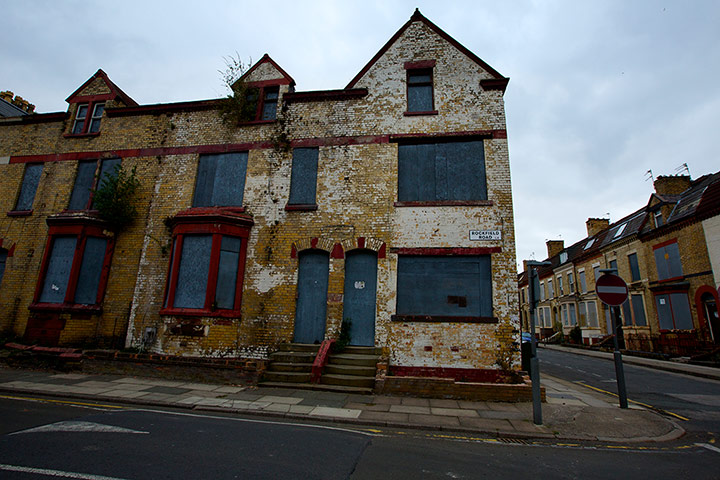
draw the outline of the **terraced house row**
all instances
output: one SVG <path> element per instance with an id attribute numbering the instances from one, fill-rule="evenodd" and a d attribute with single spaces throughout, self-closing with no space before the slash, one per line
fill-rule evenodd
<path id="1" fill-rule="evenodd" d="M 284 343 L 316 344 L 339 336 L 343 320 L 350 321 L 350 344 L 384 349 L 395 375 L 437 375 L 456 378 L 492 378 L 500 368 L 517 368 L 518 354 L 512 349 L 518 333 L 513 214 L 503 96 L 508 80 L 417 11 L 342 90 L 295 91 L 295 80 L 266 54 L 238 80 L 247 89 L 252 117 L 231 125 L 220 117 L 221 99 L 140 106 L 100 70 L 67 97 L 67 112 L 31 114 L 0 119 L 0 238 L 4 268 L 0 290 L 1 329 L 41 344 L 126 346 L 169 355 L 265 359 Z M 124 173 L 134 170 L 140 185 L 133 200 L 139 215 L 128 227 L 117 231 L 97 216 L 92 192 L 102 180 L 116 174 L 119 165 Z"/>
<path id="2" fill-rule="evenodd" d="M 536 332 L 542 339 L 561 331 L 566 335 L 579 326 L 583 343 L 592 344 L 602 341 L 613 333 L 610 311 L 598 298 L 595 292 L 595 283 L 602 269 L 615 269 L 629 287 L 629 299 L 622 305 L 618 334 L 627 349 L 678 355 L 696 355 L 715 349 L 720 342 L 720 321 L 718 317 L 718 289 L 720 285 L 720 172 L 693 179 L 688 175 L 662 176 L 654 180 L 655 191 L 645 206 L 612 224 L 606 219 L 589 218 L 586 224 L 588 236 L 567 248 L 562 240 L 547 241 L 549 266 L 539 267 L 540 301 L 537 311 Z M 529 323 L 528 273 L 526 268 L 518 277 L 522 322 L 527 331 Z"/>

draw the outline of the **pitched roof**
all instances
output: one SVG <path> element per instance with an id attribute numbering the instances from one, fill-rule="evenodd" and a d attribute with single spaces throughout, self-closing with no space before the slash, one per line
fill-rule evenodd
<path id="1" fill-rule="evenodd" d="M 66 102 L 71 103 L 82 99 L 81 92 L 96 79 L 100 78 L 107 86 L 110 90 L 109 98 L 119 98 L 128 106 L 138 106 L 137 102 L 120 89 L 117 85 L 113 83 L 102 69 L 97 69 L 99 70 L 69 96 L 66 100 Z"/>
<path id="2" fill-rule="evenodd" d="M 265 53 L 261 59 L 257 62 L 246 72 L 237 80 L 233 83 L 233 87 L 237 82 L 250 77 L 261 65 L 268 64 L 272 65 L 273 68 L 279 72 L 283 80 L 277 83 L 281 84 L 293 86 L 295 85 L 295 80 L 288 74 L 266 53 Z"/>
<path id="3" fill-rule="evenodd" d="M 11 103 L 4 100 L 4 99 L 0 98 L 0 117 L 14 117 L 26 115 L 29 115 L 29 113 L 16 106 Z"/>
<path id="4" fill-rule="evenodd" d="M 488 81 L 488 88 L 498 88 L 504 90 L 509 79 L 501 74 L 457 41 L 420 13 L 417 8 L 411 17 L 390 39 L 363 68 L 348 84 L 345 88 L 348 89 L 354 88 L 357 83 L 367 72 L 390 48 L 414 22 L 421 22 L 447 41 L 465 55 L 494 77 L 492 80 Z"/>

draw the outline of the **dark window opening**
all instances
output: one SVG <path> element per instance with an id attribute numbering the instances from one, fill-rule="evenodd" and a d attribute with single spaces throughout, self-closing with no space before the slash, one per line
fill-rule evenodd
<path id="1" fill-rule="evenodd" d="M 15 208 L 15 211 L 30 211 L 32 208 L 36 193 L 43 169 L 43 164 L 28 164 L 26 167 L 20 191 Z"/>
<path id="2" fill-rule="evenodd" d="M 117 175 L 117 170 L 121 164 L 121 158 L 109 158 L 111 159 L 84 161 L 79 161 L 77 172 L 73 189 L 68 207 L 68 210 L 87 210 L 92 208 L 92 190 L 98 188 L 106 177 Z"/>
<path id="3" fill-rule="evenodd" d="M 631 273 L 631 281 L 635 282 L 640 280 L 640 274 L 638 260 L 636 252 L 628 255 L 628 260 Z"/>

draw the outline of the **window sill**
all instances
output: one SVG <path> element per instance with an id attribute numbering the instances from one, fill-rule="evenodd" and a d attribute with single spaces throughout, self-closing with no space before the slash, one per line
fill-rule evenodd
<path id="1" fill-rule="evenodd" d="M 32 215 L 33 211 L 32 209 L 30 210 L 15 210 L 7 212 L 7 216 L 12 217 L 19 217 L 28 216 Z"/>
<path id="2" fill-rule="evenodd" d="M 278 120 L 274 119 L 271 119 L 273 120 L 255 120 L 244 122 L 240 122 L 239 121 L 238 126 L 245 126 L 258 125 L 271 124 L 276 122 Z"/>
<path id="3" fill-rule="evenodd" d="M 51 312 L 74 313 L 97 314 L 102 314 L 102 307 L 98 305 L 67 304 L 67 303 L 62 304 L 44 303 L 33 303 L 28 307 L 30 311 Z"/>
<path id="4" fill-rule="evenodd" d="M 437 110 L 433 110 L 431 111 L 406 111 L 402 114 L 405 116 L 415 116 L 434 115 L 438 115 L 438 111 Z"/>
<path id="5" fill-rule="evenodd" d="M 317 204 L 289 204 L 284 207 L 286 211 L 315 211 L 319 208 Z"/>
<path id="6" fill-rule="evenodd" d="M 494 201 L 488 200 L 451 200 L 449 201 L 400 201 L 394 202 L 394 207 L 422 207 L 445 206 L 494 206 Z"/>
<path id="7" fill-rule="evenodd" d="M 100 132 L 98 131 L 99 132 L 87 133 L 73 134 L 71 133 L 63 134 L 64 139 L 65 138 L 81 138 L 92 137 L 96 137 L 100 136 Z"/>
<path id="8" fill-rule="evenodd" d="M 497 317 L 462 316 L 449 316 L 427 315 L 391 315 L 391 321 L 398 322 L 420 322 L 443 323 L 469 323 L 492 324 L 498 323 Z"/>
<path id="9" fill-rule="evenodd" d="M 197 309 L 175 308 L 162 308 L 159 313 L 164 316 L 183 317 L 208 317 L 231 318 L 239 319 L 241 316 L 241 312 L 232 310 L 213 310 Z"/>

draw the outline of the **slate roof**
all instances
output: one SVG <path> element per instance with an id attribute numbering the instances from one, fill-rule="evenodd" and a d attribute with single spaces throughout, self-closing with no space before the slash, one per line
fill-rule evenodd
<path id="1" fill-rule="evenodd" d="M 26 115 L 29 115 L 29 113 L 10 103 L 1 98 L 0 99 L 0 116 L 5 117 L 14 117 Z"/>

